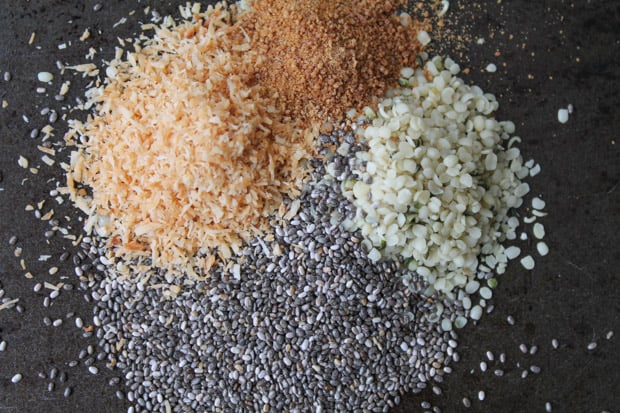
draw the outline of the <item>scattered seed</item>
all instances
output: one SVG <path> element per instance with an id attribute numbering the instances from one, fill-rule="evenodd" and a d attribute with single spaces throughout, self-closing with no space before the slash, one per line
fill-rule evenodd
<path id="1" fill-rule="evenodd" d="M 506 247 L 505 254 L 507 258 L 507 259 L 511 260 L 516 258 L 520 255 L 521 251 L 521 249 L 519 247 L 515 246 L 511 246 L 507 248 Z"/>
<path id="2" fill-rule="evenodd" d="M 1 340 L 3 341 L 0 341 L 0 352 L 4 352 L 6 350 L 7 346 L 7 342 L 5 340 Z"/>
<path id="3" fill-rule="evenodd" d="M 492 295 L 492 292 L 490 288 L 486 287 L 483 287 L 479 289 L 479 292 L 480 296 L 486 300 L 491 299 Z"/>
<path id="4" fill-rule="evenodd" d="M 462 403 L 464 407 L 469 408 L 471 407 L 471 402 L 469 398 L 465 397 L 462 399 Z"/>
<path id="5" fill-rule="evenodd" d="M 531 203 L 533 208 L 537 210 L 542 210 L 544 209 L 546 205 L 545 201 L 538 197 L 534 197 Z"/>
<path id="6" fill-rule="evenodd" d="M 88 369 L 89 372 L 94 375 L 98 374 L 99 370 L 96 366 L 89 366 Z"/>
<path id="7" fill-rule="evenodd" d="M 551 413 L 552 411 L 552 406 L 550 402 L 546 402 L 545 405 L 545 410 L 547 413 Z"/>
<path id="8" fill-rule="evenodd" d="M 49 72 L 39 72 L 37 75 L 38 80 L 45 83 L 51 82 L 54 78 L 53 74 Z"/>
<path id="9" fill-rule="evenodd" d="M 15 384 L 19 383 L 22 379 L 22 374 L 17 373 L 11 378 L 11 382 Z"/>
<path id="10" fill-rule="evenodd" d="M 515 325 L 515 320 L 513 316 L 512 315 L 508 315 L 507 318 L 507 323 L 512 326 Z"/>
<path id="11" fill-rule="evenodd" d="M 529 354 L 532 355 L 536 354 L 536 353 L 538 349 L 539 348 L 535 345 L 532 345 L 529 350 Z"/>
<path id="12" fill-rule="evenodd" d="M 47 386 L 47 391 L 49 392 L 53 392 L 55 390 L 55 386 L 54 382 L 49 382 Z"/>
<path id="13" fill-rule="evenodd" d="M 503 364 L 506 363 L 506 353 L 501 353 L 499 356 L 499 362 Z"/>
<path id="14" fill-rule="evenodd" d="M 524 269 L 529 270 L 530 270 L 534 269 L 535 265 L 535 262 L 532 256 L 531 255 L 527 255 L 520 260 L 520 262 Z"/>
<path id="15" fill-rule="evenodd" d="M 479 305 L 477 305 L 473 307 L 470 312 L 470 317 L 472 320 L 476 320 L 476 321 L 480 319 L 482 315 L 482 307 Z"/>
<path id="16" fill-rule="evenodd" d="M 486 66 L 485 70 L 490 73 L 493 73 L 497 71 L 497 66 L 495 64 L 491 63 Z"/>
<path id="17" fill-rule="evenodd" d="M 69 397 L 72 393 L 72 388 L 70 387 L 66 387 L 64 390 L 63 395 L 65 398 Z"/>
<path id="18" fill-rule="evenodd" d="M 484 401 L 486 397 L 486 395 L 484 391 L 482 390 L 481 389 L 478 393 L 478 398 L 480 401 Z"/>
<path id="19" fill-rule="evenodd" d="M 587 347 L 588 350 L 591 351 L 597 348 L 597 344 L 596 342 L 592 342 L 588 344 Z"/>
<path id="20" fill-rule="evenodd" d="M 527 354 L 528 352 L 528 348 L 526 344 L 523 343 L 519 345 L 519 349 L 523 354 Z"/>
<path id="21" fill-rule="evenodd" d="M 535 374 L 539 374 L 541 372 L 541 368 L 540 367 L 535 365 L 531 365 L 530 367 L 530 371 Z"/>
<path id="22" fill-rule="evenodd" d="M 533 229 L 533 233 L 535 238 L 539 239 L 543 239 L 545 235 L 545 229 L 543 225 L 543 224 L 537 222 L 537 223 L 534 224 Z"/>
<path id="23" fill-rule="evenodd" d="M 544 256 L 548 255 L 549 251 L 549 247 L 548 246 L 545 242 L 541 241 L 536 244 L 536 246 L 537 250 L 540 256 Z"/>
<path id="24" fill-rule="evenodd" d="M 554 338 L 551 342 L 552 346 L 554 349 L 558 349 L 559 345 L 559 344 L 558 340 Z"/>

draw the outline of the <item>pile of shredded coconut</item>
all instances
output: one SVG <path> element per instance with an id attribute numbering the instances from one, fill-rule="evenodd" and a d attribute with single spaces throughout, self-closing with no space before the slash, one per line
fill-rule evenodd
<path id="1" fill-rule="evenodd" d="M 258 55 L 250 50 L 249 38 L 234 26 L 237 10 L 220 4 L 202 13 L 196 5 L 180 24 L 168 19 L 148 38 L 144 36 L 135 44 L 135 51 L 111 62 L 104 85 L 88 91 L 89 103 L 96 109 L 85 123 L 74 121 L 66 138 L 68 145 L 78 145 L 72 154 L 68 172 L 67 190 L 75 204 L 89 215 L 85 228 L 107 238 L 117 254 L 132 257 L 150 257 L 155 266 L 184 269 L 191 257 L 215 253 L 226 258 L 242 242 L 267 227 L 269 216 L 281 209 L 283 198 L 297 195 L 307 171 L 303 162 L 311 155 L 310 131 L 301 132 L 291 120 L 284 122 L 271 99 L 255 81 L 252 70 Z"/>

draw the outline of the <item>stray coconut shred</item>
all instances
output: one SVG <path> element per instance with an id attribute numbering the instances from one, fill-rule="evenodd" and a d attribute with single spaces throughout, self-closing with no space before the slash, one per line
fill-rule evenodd
<path id="1" fill-rule="evenodd" d="M 67 167 L 67 186 L 64 191 L 87 216 L 86 230 L 107 238 L 109 246 L 119 255 L 151 259 L 153 265 L 163 268 L 186 268 L 192 257 L 216 254 L 227 259 L 245 241 L 264 230 L 271 216 L 285 213 L 282 207 L 283 199 L 297 195 L 308 172 L 304 161 L 311 156 L 313 132 L 309 129 L 303 130 L 290 121 L 284 122 L 271 99 L 251 76 L 258 55 L 249 50 L 249 36 L 234 28 L 235 8 L 226 8 L 220 4 L 203 12 L 194 12 L 192 20 L 177 23 L 167 18 L 161 27 L 155 27 L 155 35 L 135 43 L 135 51 L 126 55 L 126 60 L 114 59 L 107 68 L 105 85 L 89 91 L 87 106 L 96 108 L 85 123 L 74 121 L 65 139 L 68 145 L 77 146 Z"/>

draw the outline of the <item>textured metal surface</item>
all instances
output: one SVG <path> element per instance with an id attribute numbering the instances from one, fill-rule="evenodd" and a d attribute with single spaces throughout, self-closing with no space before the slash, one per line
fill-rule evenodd
<path id="1" fill-rule="evenodd" d="M 444 394 L 438 398 L 429 391 L 405 398 L 395 412 L 420 412 L 423 399 L 447 412 L 542 412 L 548 400 L 557 412 L 617 412 L 620 407 L 620 273 L 619 231 L 620 225 L 620 116 L 616 113 L 620 104 L 620 3 L 610 0 L 568 2 L 557 0 L 535 2 L 518 0 L 508 2 L 453 2 L 448 20 L 451 33 L 465 33 L 467 41 L 450 41 L 436 46 L 472 71 L 466 78 L 497 95 L 501 107 L 497 118 L 514 120 L 525 158 L 533 158 L 542 165 L 542 173 L 530 181 L 533 195 L 543 194 L 550 215 L 543 219 L 551 252 L 528 273 L 515 262 L 502 277 L 494 299 L 495 310 L 475 328 L 467 327 L 461 334 L 459 351 L 462 358 L 443 385 Z M 9 107 L 0 111 L 0 281 L 8 296 L 19 298 L 26 311 L 22 315 L 13 310 L 0 311 L 0 340 L 7 340 L 7 350 L 0 353 L 0 412 L 121 412 L 127 409 L 106 383 L 112 373 L 89 374 L 84 366 L 68 367 L 67 363 L 77 358 L 79 351 L 95 341 L 83 339 L 71 320 L 58 328 L 43 326 L 42 317 L 58 318 L 73 310 L 87 321 L 92 311 L 78 291 L 63 293 L 49 309 L 42 306 L 43 296 L 32 291 L 35 282 L 74 276 L 70 265 L 60 266 L 60 273 L 50 277 L 46 272 L 67 244 L 43 239 L 48 228 L 23 207 L 46 198 L 50 187 L 44 182 L 58 174 L 58 168 L 43 167 L 38 175 L 31 175 L 16 164 L 20 153 L 32 160 L 40 158 L 35 141 L 29 138 L 30 130 L 45 124 L 39 110 L 54 104 L 59 82 L 44 96 L 36 93 L 38 71 L 55 71 L 55 60 L 70 64 L 82 63 L 89 47 L 102 48 L 95 61 L 112 56 L 117 36 L 126 37 L 138 32 L 146 4 L 156 5 L 161 14 L 176 13 L 175 3 L 167 2 L 105 1 L 101 10 L 93 13 L 94 1 L 75 2 L 34 0 L 13 2 L 0 0 L 0 73 L 11 72 L 11 81 L 0 80 L 0 100 L 7 99 Z M 55 366 L 66 372 L 74 394 L 64 399 L 62 384 L 52 394 L 45 391 L 48 381 L 37 378 L 37 372 Z M 505 376 L 495 377 L 493 369 L 481 374 L 478 365 L 489 349 L 496 355 L 506 352 Z M 8 239 L 15 234 L 35 280 L 26 279 Z M 557 109 L 573 104 L 576 110 L 564 126 L 557 121 Z M 67 101 L 74 102 L 86 81 L 75 76 Z M 532 364 L 542 367 L 542 373 L 521 379 L 521 372 Z M 522 342 L 540 348 L 535 355 L 523 355 L 518 348 Z M 137 11 L 124 25 L 112 26 L 132 10 Z M 499 67 L 496 73 L 482 72 L 491 61 Z M 92 37 L 84 43 L 77 40 L 88 27 Z M 474 406 L 466 411 L 460 402 L 467 395 Z M 50 262 L 37 262 L 39 254 L 51 254 Z M 20 384 L 10 383 L 15 373 L 24 375 Z M 480 389 L 486 392 L 485 402 L 475 400 Z M 513 314 L 517 324 L 509 327 L 505 318 Z M 585 347 L 594 340 L 599 346 L 591 352 Z M 553 337 L 561 344 L 557 351 L 550 346 Z M 32 32 L 36 32 L 34 45 L 27 45 Z M 612 329 L 617 334 L 609 340 L 604 337 Z M 59 216 L 68 209 L 54 207 Z M 485 38 L 484 45 L 477 45 L 475 39 Z M 57 45 L 70 42 L 67 48 L 60 50 Z"/>

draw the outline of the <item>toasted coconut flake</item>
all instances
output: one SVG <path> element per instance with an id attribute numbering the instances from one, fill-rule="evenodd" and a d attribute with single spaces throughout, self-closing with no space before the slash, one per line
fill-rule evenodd
<path id="1" fill-rule="evenodd" d="M 67 144 L 79 147 L 71 156 L 65 193 L 69 193 L 74 203 L 88 215 L 84 229 L 109 236 L 109 245 L 118 254 L 132 258 L 149 257 L 156 266 L 191 273 L 193 265 L 213 266 L 213 261 L 201 261 L 196 257 L 215 252 L 223 259 L 229 258 L 241 243 L 265 229 L 272 214 L 276 213 L 284 198 L 297 195 L 306 175 L 305 160 L 309 157 L 314 130 L 302 131 L 275 110 L 274 102 L 254 80 L 253 71 L 258 56 L 248 48 L 249 39 L 234 28 L 234 16 L 230 10 L 219 4 L 204 13 L 191 13 L 192 20 L 175 25 L 169 18 L 156 30 L 154 37 L 136 41 L 136 51 L 126 55 L 126 60 L 114 59 L 105 73 L 110 74 L 103 87 L 89 90 L 85 107 L 94 107 L 95 111 L 86 123 L 71 122 L 72 129 L 66 136 Z M 69 67 L 87 73 L 96 70 L 87 64 Z M 82 185 L 90 187 L 91 197 L 78 192 Z"/>

